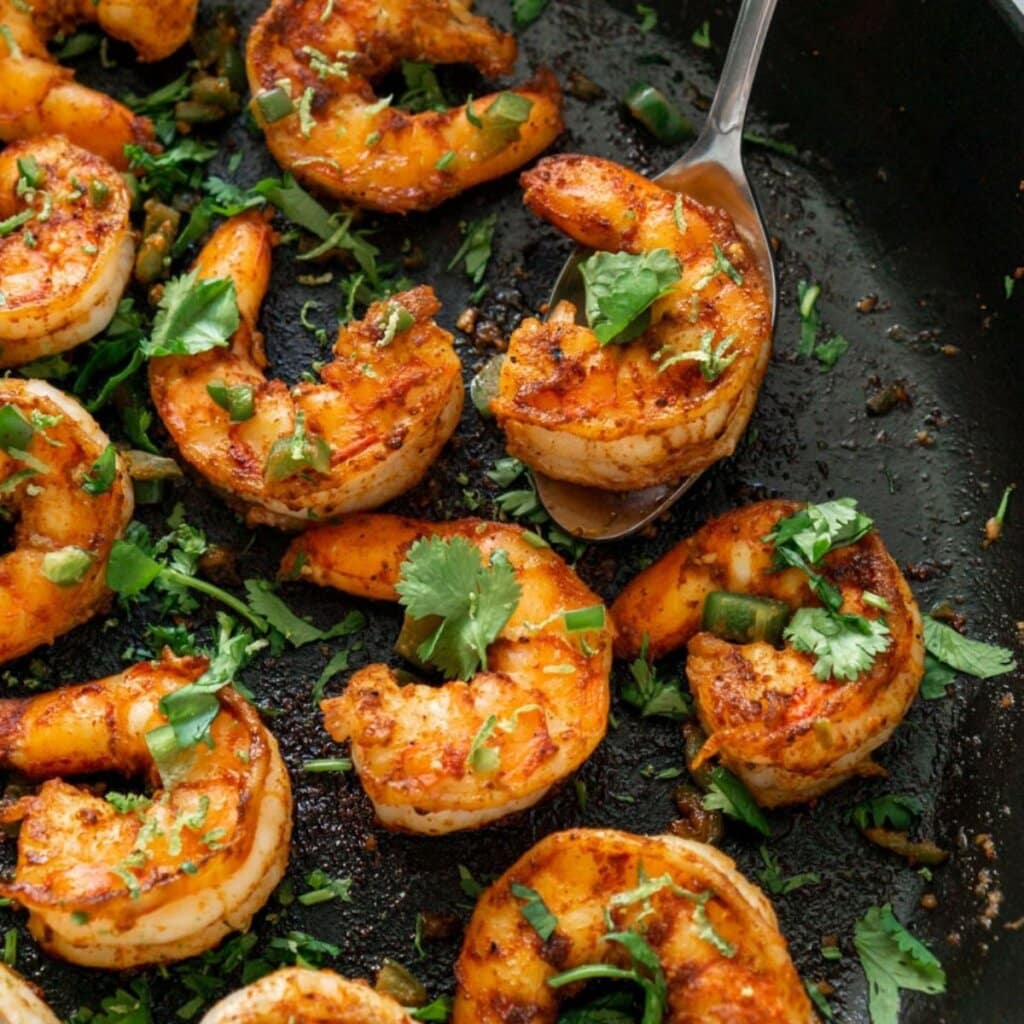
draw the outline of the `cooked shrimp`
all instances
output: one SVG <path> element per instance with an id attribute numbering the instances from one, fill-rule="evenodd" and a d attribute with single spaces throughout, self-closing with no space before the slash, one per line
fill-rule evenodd
<path id="1" fill-rule="evenodd" d="M 331 971 L 292 967 L 281 969 L 264 977 L 223 999 L 207 1012 L 200 1024 L 279 1024 L 286 1021 L 290 1024 L 410 1024 L 411 1017 L 394 999 L 378 993 L 363 982 L 349 980 Z"/>
<path id="2" fill-rule="evenodd" d="M 14 879 L 0 884 L 0 892 L 29 910 L 29 930 L 47 951 L 84 966 L 118 969 L 179 959 L 208 951 L 233 929 L 245 929 L 280 880 L 287 864 L 291 826 L 290 783 L 276 743 L 251 706 L 229 687 L 219 692 L 220 709 L 210 729 L 212 744 L 193 747 L 171 789 L 156 789 L 149 803 L 127 810 L 64 781 L 61 776 L 112 771 L 159 781 L 145 735 L 167 723 L 159 707 L 161 698 L 200 678 L 208 665 L 204 658 L 170 659 L 139 664 L 116 676 L 27 698 L 0 700 L 0 769 L 16 769 L 35 779 L 47 779 L 36 793 L 7 806 L 0 820 L 22 820 Z"/>
<path id="3" fill-rule="evenodd" d="M 876 531 L 825 556 L 820 573 L 843 594 L 842 610 L 876 620 L 882 613 L 865 599 L 865 591 L 880 598 L 890 609 L 883 614 L 892 638 L 887 649 L 876 656 L 870 669 L 851 682 L 822 681 L 813 674 L 814 657 L 787 646 L 780 650 L 766 642 L 730 644 L 700 629 L 705 596 L 716 590 L 777 599 L 794 609 L 818 603 L 807 586 L 807 578 L 799 569 L 774 570 L 774 546 L 765 539 L 778 521 L 803 507 L 796 502 L 771 500 L 738 509 L 714 519 L 634 579 L 617 598 L 612 609 L 620 631 L 616 651 L 621 657 L 635 656 L 648 636 L 650 656 L 658 657 L 686 643 L 686 670 L 702 724 L 709 737 L 700 755 L 701 761 L 717 754 L 724 765 L 741 777 L 762 805 L 773 806 L 812 799 L 854 775 L 878 773 L 870 754 L 887 740 L 915 698 L 923 670 L 922 624 L 914 596 Z"/>
<path id="4" fill-rule="evenodd" d="M 57 1018 L 28 983 L 4 965 L 0 963 L 0 1024 L 60 1024 Z"/>
<path id="5" fill-rule="evenodd" d="M 507 174 L 542 152 L 562 132 L 561 95 L 553 74 L 546 70 L 499 102 L 499 94 L 481 97 L 470 105 L 412 114 L 376 99 L 371 83 L 396 68 L 401 60 L 474 64 L 485 76 L 509 73 L 516 57 L 516 40 L 472 14 L 461 0 L 328 0 L 274 0 L 251 32 L 247 47 L 248 77 L 256 100 L 252 106 L 275 159 L 298 178 L 341 199 L 368 208 L 397 213 L 429 209 L 472 186 Z M 297 109 L 274 119 L 259 96 L 273 90 L 284 90 Z"/>
<path id="6" fill-rule="evenodd" d="M 218 489 L 247 512 L 248 521 L 288 527 L 382 504 L 418 483 L 456 427 L 463 401 L 461 367 L 449 334 L 431 320 L 440 307 L 430 287 L 419 287 L 371 306 L 364 320 L 341 328 L 334 349 L 334 359 L 320 370 L 321 384 L 301 383 L 289 388 L 282 380 L 266 380 L 263 338 L 255 328 L 259 307 L 268 284 L 273 232 L 261 215 L 251 213 L 228 220 L 214 234 L 196 261 L 200 279 L 230 277 L 235 283 L 242 323 L 228 348 L 218 348 L 193 356 L 160 357 L 150 361 L 149 376 L 153 402 L 184 457 Z M 209 385 L 246 388 L 252 400 L 251 417 L 237 422 L 209 396 Z M 298 436 L 298 447 L 316 455 L 283 477 L 277 452 Z"/>
<path id="7" fill-rule="evenodd" d="M 732 453 L 751 415 L 770 352 L 772 326 L 770 305 L 762 278 L 726 214 L 670 192 L 618 165 L 595 157 L 566 155 L 547 158 L 521 176 L 527 206 L 582 244 L 592 248 L 638 254 L 665 249 L 681 263 L 681 279 L 651 307 L 651 326 L 634 341 L 601 345 L 592 330 L 576 323 L 576 306 L 561 301 L 545 322 L 529 318 L 513 333 L 501 371 L 498 395 L 490 405 L 506 435 L 509 452 L 552 477 L 613 490 L 637 489 L 681 479 Z M 730 339 L 718 368 L 700 360 L 702 343 L 715 354 Z M 715 245 L 729 262 L 732 276 L 721 269 Z"/>
<path id="8" fill-rule="evenodd" d="M 79 625 L 105 606 L 110 594 L 105 583 L 106 564 L 113 544 L 131 520 L 134 505 L 131 481 L 120 456 L 114 454 L 112 483 L 102 493 L 92 493 L 83 486 L 94 477 L 93 467 L 111 443 L 90 415 L 73 399 L 40 380 L 0 379 L 0 415 L 5 416 L 5 447 L 0 447 L 0 514 L 15 520 L 13 549 L 0 557 L 0 663 L 15 658 Z"/>
<path id="9" fill-rule="evenodd" d="M 547 984 L 556 975 L 583 964 L 606 963 L 628 968 L 631 958 L 621 945 L 605 939 L 607 932 L 639 931 L 658 958 L 667 984 L 666 1024 L 812 1024 L 816 1019 L 778 927 L 773 907 L 760 890 L 738 873 L 732 860 L 714 847 L 672 836 L 643 837 L 607 829 L 582 829 L 550 834 L 530 850 L 481 896 L 473 913 L 456 967 L 457 987 L 452 1024 L 554 1024 L 565 990 Z M 546 942 L 520 912 L 524 901 L 511 890 L 515 884 L 536 891 L 558 923 Z M 647 895 L 636 888 L 646 882 Z"/>
<path id="10" fill-rule="evenodd" d="M 5 30 L 0 37 L 0 141 L 8 142 L 48 133 L 63 133 L 73 142 L 104 158 L 120 170 L 128 167 L 123 148 L 128 143 L 150 145 L 154 138 L 152 123 L 105 94 L 75 82 L 73 72 L 56 63 L 46 46 L 47 39 L 58 31 L 67 31 L 80 21 L 95 21 L 114 37 L 132 44 L 144 60 L 158 60 L 170 54 L 189 39 L 199 0 L 10 0 L 0 0 L 0 24 Z"/>
<path id="11" fill-rule="evenodd" d="M 602 627 L 575 636 L 566 631 L 562 613 L 601 603 L 556 553 L 531 545 L 520 528 L 472 519 L 437 524 L 386 515 L 351 516 L 338 525 L 312 529 L 291 543 L 280 571 L 364 597 L 396 601 L 401 564 L 412 543 L 423 537 L 463 538 L 478 549 L 486 562 L 496 552 L 506 553 L 522 591 L 516 609 L 488 651 L 488 668 L 468 682 L 452 681 L 440 686 L 401 684 L 392 668 L 382 664 L 370 665 L 352 675 L 343 696 L 322 701 L 327 730 L 336 741 L 350 740 L 353 763 L 383 825 L 432 834 L 480 826 L 534 804 L 584 762 L 602 738 L 606 728 L 613 629 L 606 616 Z M 475 770 L 469 759 L 475 742 L 484 742 L 497 753 L 495 770 Z"/>
<path id="12" fill-rule="evenodd" d="M 27 218 L 0 241 L 0 367 L 14 366 L 66 350 L 97 335 L 111 321 L 131 273 L 135 247 L 129 220 L 130 199 L 124 181 L 109 163 L 55 135 L 13 144 L 0 152 L 0 220 Z M 28 190 L 18 163 L 36 168 Z"/>

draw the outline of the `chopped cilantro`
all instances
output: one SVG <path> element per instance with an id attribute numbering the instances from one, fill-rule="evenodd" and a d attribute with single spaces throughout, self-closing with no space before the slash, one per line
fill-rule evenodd
<path id="1" fill-rule="evenodd" d="M 558 924 L 557 920 L 551 912 L 538 892 L 533 889 L 513 881 L 510 886 L 511 893 L 518 900 L 524 901 L 519 907 L 520 914 L 528 921 L 542 941 L 546 942 L 554 932 Z"/>
<path id="2" fill-rule="evenodd" d="M 193 271 L 167 282 L 160 300 L 150 337 L 141 343 L 141 350 L 148 357 L 196 354 L 217 347 L 226 347 L 230 338 L 238 328 L 240 320 L 234 281 L 228 277 L 197 281 L 197 272 Z"/>
<path id="3" fill-rule="evenodd" d="M 94 461 L 82 483 L 82 489 L 91 495 L 97 496 L 109 491 L 115 479 L 117 466 L 117 456 L 116 449 L 112 444 L 108 444 L 100 456 Z"/>
<path id="4" fill-rule="evenodd" d="M 796 650 L 817 656 L 812 673 L 821 680 L 853 681 L 872 668 L 876 655 L 888 649 L 891 643 L 891 634 L 886 624 L 880 619 L 869 619 L 861 615 L 840 613 L 826 608 L 799 608 L 784 630 L 784 637 Z"/>
<path id="5" fill-rule="evenodd" d="M 660 716 L 682 720 L 692 714 L 693 708 L 692 698 L 682 690 L 681 684 L 676 680 L 660 680 L 648 656 L 648 637 L 644 635 L 639 657 L 630 664 L 631 682 L 624 685 L 621 691 L 623 699 L 640 710 L 643 717 Z"/>
<path id="6" fill-rule="evenodd" d="M 925 649 L 942 663 L 957 671 L 983 679 L 1013 671 L 1017 664 L 1012 651 L 1006 648 L 970 639 L 948 626 L 929 616 L 923 616 Z"/>
<path id="7" fill-rule="evenodd" d="M 822 878 L 815 872 L 807 872 L 794 875 L 788 877 L 783 875 L 777 858 L 766 845 L 761 845 L 759 852 L 765 866 L 756 872 L 757 877 L 771 895 L 784 895 L 808 885 L 819 884 Z"/>
<path id="8" fill-rule="evenodd" d="M 646 34 L 652 31 L 658 25 L 658 13 L 654 8 L 641 3 L 637 3 L 635 9 L 640 21 L 639 27 L 641 32 Z"/>
<path id="9" fill-rule="evenodd" d="M 492 254 L 492 247 L 497 215 L 493 214 L 462 224 L 463 241 L 447 267 L 452 271 L 460 261 L 464 260 L 464 268 L 467 275 L 474 284 L 481 284 Z"/>
<path id="10" fill-rule="evenodd" d="M 936 957 L 895 918 L 890 905 L 871 907 L 855 925 L 854 944 L 869 985 L 869 1012 L 872 1024 L 897 1024 L 900 1010 L 900 990 L 904 989 L 936 995 L 945 991 L 946 975 Z"/>
<path id="11" fill-rule="evenodd" d="M 432 537 L 421 539 L 412 545 L 401 567 L 397 589 L 402 604 L 413 618 L 440 617 L 442 621 L 433 634 L 417 649 L 420 658 L 459 678 L 469 679 L 480 665 L 487 669 L 487 649 L 513 613 L 521 595 L 521 589 L 507 555 L 501 550 L 493 554 L 488 565 L 484 567 L 479 550 L 458 536 L 447 539 Z"/>
<path id="12" fill-rule="evenodd" d="M 658 363 L 658 374 L 662 373 L 671 366 L 683 361 L 698 362 L 702 376 L 709 382 L 713 382 L 729 367 L 736 358 L 739 352 L 728 352 L 738 335 L 733 334 L 726 337 L 714 348 L 715 331 L 708 329 L 701 336 L 698 349 L 672 353 L 670 349 L 661 349 L 653 356 Z"/>
<path id="13" fill-rule="evenodd" d="M 717 766 L 710 772 L 710 785 L 708 793 L 704 796 L 703 805 L 706 810 L 720 810 L 726 815 L 749 825 L 766 837 L 771 837 L 772 833 L 771 826 L 747 788 L 738 777 L 722 766 Z"/>
<path id="14" fill-rule="evenodd" d="M 311 888 L 307 892 L 298 896 L 298 902 L 306 907 L 332 901 L 336 899 L 345 902 L 352 902 L 351 892 L 352 878 L 333 878 L 320 869 L 316 869 L 305 876 L 305 883 Z"/>
<path id="15" fill-rule="evenodd" d="M 642 254 L 597 252 L 578 265 L 585 287 L 587 320 L 601 346 L 612 342 L 624 343 L 635 338 L 646 330 L 650 322 L 649 310 L 655 301 L 669 292 L 679 279 L 681 272 L 679 262 L 668 249 L 656 249 Z"/>
<path id="16" fill-rule="evenodd" d="M 264 469 L 264 477 L 269 483 L 279 482 L 306 472 L 325 474 L 331 470 L 331 450 L 326 440 L 318 434 L 311 434 L 306 430 L 304 410 L 296 411 L 293 432 L 276 440 L 269 451 Z"/>
<path id="17" fill-rule="evenodd" d="M 710 49 L 712 44 L 710 36 L 710 25 L 709 20 L 704 20 L 699 28 L 694 31 L 691 37 L 692 44 L 703 49 Z"/>
<path id="18" fill-rule="evenodd" d="M 514 21 L 517 28 L 526 28 L 538 19 L 547 7 L 549 0 L 512 0 L 512 9 Z"/>
<path id="19" fill-rule="evenodd" d="M 890 828 L 906 832 L 922 814 L 922 804 L 917 798 L 899 794 L 887 794 L 858 804 L 851 810 L 851 820 L 862 830 L 870 828 Z"/>

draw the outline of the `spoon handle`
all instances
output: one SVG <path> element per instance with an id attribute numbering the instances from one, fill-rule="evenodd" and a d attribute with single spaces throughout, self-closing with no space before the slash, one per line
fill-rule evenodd
<path id="1" fill-rule="evenodd" d="M 763 46 L 776 5 L 777 0 L 743 0 L 710 111 L 701 134 L 701 140 L 711 136 L 724 136 L 735 132 L 735 144 L 738 151 L 745 116 L 752 87 Z"/>

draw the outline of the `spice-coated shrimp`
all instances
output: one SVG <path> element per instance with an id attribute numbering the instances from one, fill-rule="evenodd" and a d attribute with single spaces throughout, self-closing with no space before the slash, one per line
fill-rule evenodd
<path id="1" fill-rule="evenodd" d="M 541 153 L 562 131 L 560 91 L 551 71 L 541 71 L 530 83 L 504 93 L 482 97 L 468 105 L 413 114 L 377 100 L 371 84 L 404 60 L 437 63 L 469 62 L 488 75 L 508 73 L 516 57 L 515 37 L 499 32 L 458 0 L 275 0 L 254 27 L 247 44 L 247 64 L 255 114 L 265 132 L 268 146 L 278 162 L 302 181 L 359 206 L 397 213 L 430 209 L 467 188 L 511 172 Z M 269 95 L 282 104 L 281 111 L 272 110 Z"/>
<path id="2" fill-rule="evenodd" d="M 201 677 L 208 664 L 202 657 L 139 664 L 116 676 L 27 698 L 0 700 L 0 769 L 14 769 L 43 782 L 36 794 L 21 798 L 2 810 L 0 821 L 21 821 L 15 877 L 0 884 L 0 892 L 29 910 L 29 929 L 47 951 L 84 966 L 119 969 L 186 958 L 210 949 L 232 930 L 245 928 L 279 882 L 287 865 L 291 827 L 291 786 L 276 743 L 251 706 L 229 687 L 218 692 L 220 708 L 210 728 L 212 747 L 203 742 L 188 751 L 171 785 L 157 789 L 149 800 L 120 805 L 63 781 L 65 775 L 117 772 L 159 784 L 146 735 L 167 723 L 159 707 L 162 698 Z"/>

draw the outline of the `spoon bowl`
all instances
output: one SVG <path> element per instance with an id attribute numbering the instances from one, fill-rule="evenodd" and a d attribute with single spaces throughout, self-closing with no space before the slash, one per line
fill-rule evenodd
<path id="1" fill-rule="evenodd" d="M 777 293 L 771 248 L 760 212 L 743 168 L 741 151 L 743 122 L 760 54 L 777 0 L 744 0 L 712 105 L 702 131 L 687 153 L 653 179 L 664 189 L 685 194 L 707 206 L 722 209 L 730 215 L 739 234 L 761 272 L 769 298 L 773 330 L 777 312 Z M 619 492 L 579 485 L 534 471 L 538 496 L 553 520 L 570 534 L 590 540 L 615 540 L 632 534 L 661 514 L 692 488 L 701 474 L 695 474 L 675 482 L 639 490 Z M 580 246 L 563 266 L 549 300 L 549 309 L 566 300 L 584 309 L 583 286 L 578 266 L 590 253 Z"/>

